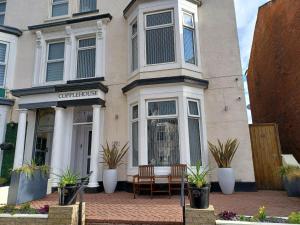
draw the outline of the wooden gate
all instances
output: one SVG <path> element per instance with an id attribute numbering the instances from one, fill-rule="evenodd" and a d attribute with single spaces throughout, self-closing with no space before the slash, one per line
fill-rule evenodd
<path id="1" fill-rule="evenodd" d="M 254 124 L 250 126 L 250 132 L 252 147 L 252 151 L 256 182 L 258 189 L 271 190 L 282 190 L 282 182 L 279 173 L 279 169 L 282 164 L 281 149 L 279 138 L 278 130 L 278 126 L 275 124 Z"/>

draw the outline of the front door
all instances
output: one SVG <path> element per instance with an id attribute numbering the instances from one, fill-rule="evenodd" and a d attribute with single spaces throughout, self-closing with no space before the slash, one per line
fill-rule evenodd
<path id="1" fill-rule="evenodd" d="M 91 127 L 87 127 L 85 130 L 84 135 L 84 141 L 83 154 L 82 175 L 83 177 L 87 176 L 90 172 L 91 153 L 92 135 L 92 131 Z"/>

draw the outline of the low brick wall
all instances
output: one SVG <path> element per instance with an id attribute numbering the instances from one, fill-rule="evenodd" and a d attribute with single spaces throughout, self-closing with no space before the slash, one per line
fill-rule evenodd
<path id="1" fill-rule="evenodd" d="M 0 214 L 0 225 L 78 225 L 78 216 L 79 204 L 75 204 L 77 205 L 67 206 L 51 206 L 49 210 L 49 214 L 47 215 L 38 214 L 34 215 L 27 215 L 17 214 L 13 215 L 7 214 Z M 82 217 L 82 225 L 85 225 L 85 204 L 83 204 Z"/>
<path id="2" fill-rule="evenodd" d="M 187 205 L 185 209 L 185 217 L 186 225 L 215 225 L 216 217 L 214 212 L 214 208 L 211 204 L 208 209 L 194 209 Z"/>

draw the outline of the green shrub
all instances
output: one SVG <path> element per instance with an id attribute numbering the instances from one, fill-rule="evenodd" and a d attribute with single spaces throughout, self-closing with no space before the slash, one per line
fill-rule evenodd
<path id="1" fill-rule="evenodd" d="M 280 175 L 283 177 L 287 177 L 288 179 L 292 179 L 299 178 L 300 176 L 300 167 L 296 166 L 282 166 L 280 169 Z"/>
<path id="2" fill-rule="evenodd" d="M 288 218 L 288 222 L 292 224 L 300 224 L 300 212 L 292 212 L 289 216 Z"/>
<path id="3" fill-rule="evenodd" d="M 5 185 L 8 181 L 6 178 L 2 177 L 0 177 L 0 186 Z"/>

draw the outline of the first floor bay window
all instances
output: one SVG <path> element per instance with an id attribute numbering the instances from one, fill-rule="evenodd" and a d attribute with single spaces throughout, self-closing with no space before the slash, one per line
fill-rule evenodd
<path id="1" fill-rule="evenodd" d="M 6 10 L 6 0 L 0 0 L 0 25 L 3 25 L 4 23 L 5 16 Z"/>
<path id="2" fill-rule="evenodd" d="M 52 17 L 63 16 L 68 14 L 68 10 L 69 4 L 68 0 L 52 0 Z"/>
<path id="3" fill-rule="evenodd" d="M 175 46 L 174 25 L 174 21 L 173 10 L 168 10 L 166 11 L 158 12 L 154 13 L 146 14 L 145 18 L 146 18 L 145 26 L 146 32 L 146 61 L 148 65 L 157 64 L 167 63 L 175 61 Z"/>
<path id="4" fill-rule="evenodd" d="M 82 12 L 87 12 L 91 11 L 96 10 L 96 0 L 80 0 L 80 4 L 79 11 Z"/>
<path id="5" fill-rule="evenodd" d="M 63 42 L 57 42 L 55 43 L 49 43 L 48 46 L 48 54 L 47 65 L 46 78 L 46 82 L 60 81 L 63 80 L 64 70 L 64 53 L 65 43 Z"/>
<path id="6" fill-rule="evenodd" d="M 195 166 L 198 161 L 202 162 L 201 161 L 201 135 L 200 131 L 201 125 L 200 118 L 200 112 L 199 101 L 195 100 L 188 100 L 188 124 L 189 134 L 190 154 L 190 164 L 194 166 Z"/>
<path id="7" fill-rule="evenodd" d="M 186 63 L 195 64 L 196 64 L 196 60 L 195 41 L 195 30 L 194 19 L 193 15 L 185 12 L 183 14 L 183 31 L 184 59 Z"/>
<path id="8" fill-rule="evenodd" d="M 96 38 L 87 38 L 83 39 L 79 39 L 78 41 L 78 45 L 77 66 L 77 78 L 81 79 L 84 78 L 88 78 L 95 77 L 96 54 Z"/>
<path id="9" fill-rule="evenodd" d="M 163 101 L 151 101 L 147 102 L 148 109 L 147 116 L 147 126 L 148 148 L 148 163 L 158 167 L 169 166 L 180 162 L 179 139 L 177 111 L 177 100 L 165 100 Z"/>
<path id="10" fill-rule="evenodd" d="M 138 127 L 139 123 L 138 120 L 139 114 L 138 109 L 139 111 L 138 105 L 134 105 L 131 109 L 131 136 L 132 156 L 132 165 L 133 167 L 137 167 L 139 165 L 138 156 L 139 155 L 138 152 Z"/>
<path id="11" fill-rule="evenodd" d="M 4 86 L 6 70 L 7 58 L 7 44 L 3 43 L 0 43 L 0 87 L 3 87 Z"/>

